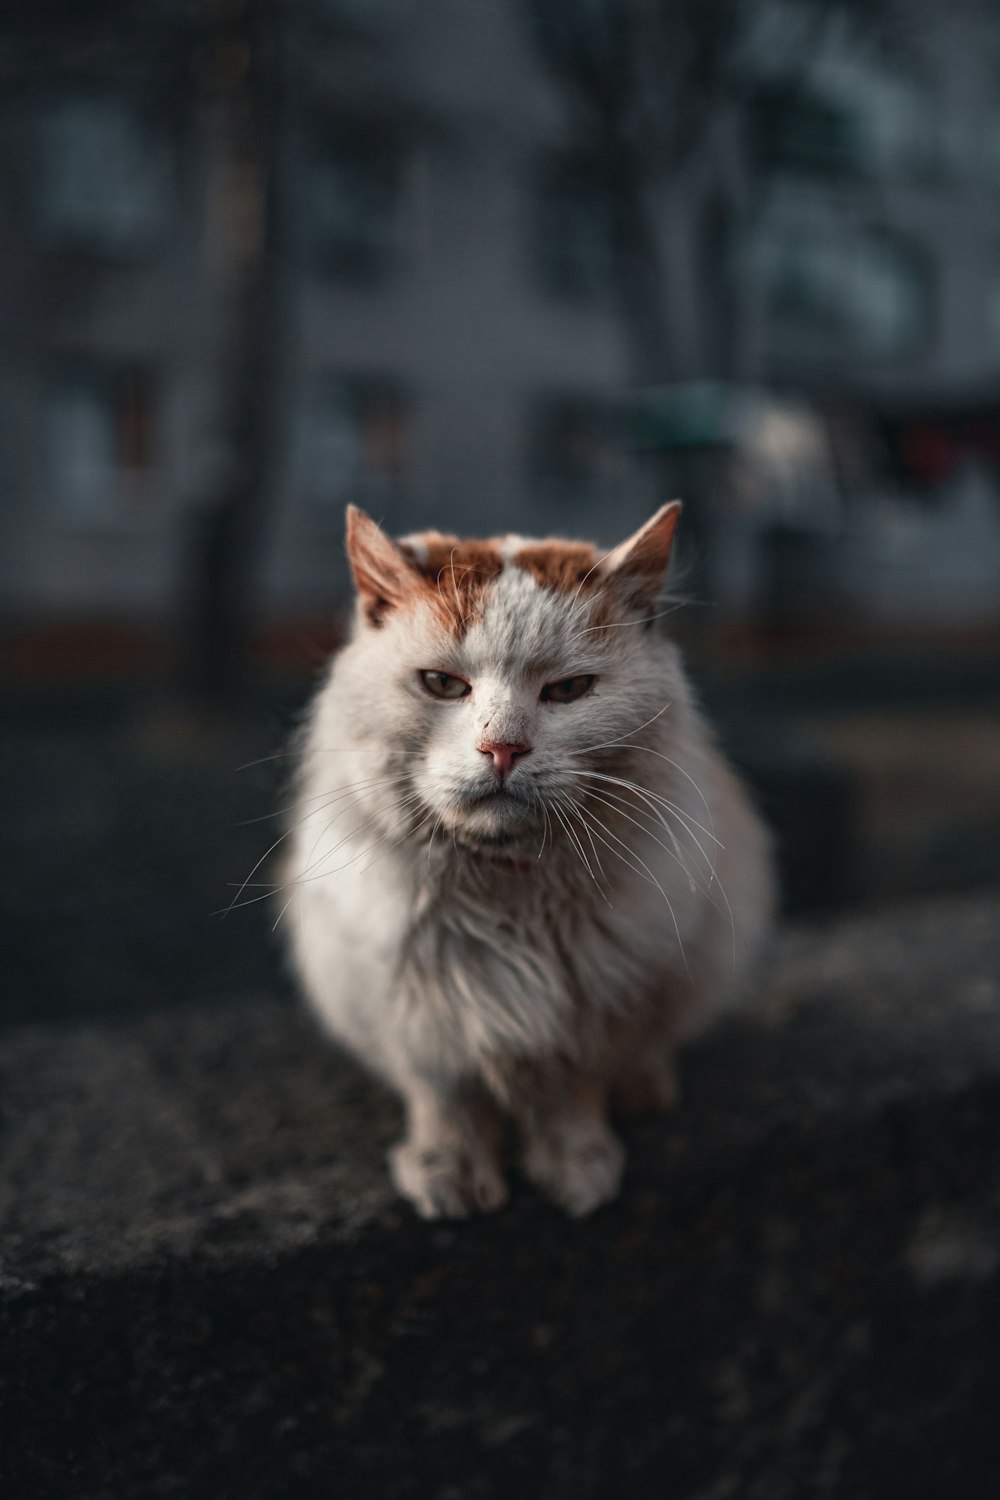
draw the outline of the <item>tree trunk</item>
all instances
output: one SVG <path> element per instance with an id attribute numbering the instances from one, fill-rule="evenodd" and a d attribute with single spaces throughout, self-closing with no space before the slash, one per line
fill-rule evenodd
<path id="1" fill-rule="evenodd" d="M 189 528 L 186 551 L 187 617 L 181 667 L 185 689 L 197 700 L 215 707 L 236 701 L 247 686 L 250 634 L 269 504 L 274 484 L 279 431 L 277 394 L 281 360 L 281 284 L 282 280 L 280 175 L 281 135 L 279 127 L 281 41 L 272 0 L 247 0 L 233 23 L 224 15 L 215 42 L 215 58 L 221 75 L 218 118 L 228 144 L 210 193 L 223 195 L 222 263 L 226 317 L 218 368 L 222 385 L 220 445 L 228 457 L 214 480 L 214 492 L 203 498 Z"/>

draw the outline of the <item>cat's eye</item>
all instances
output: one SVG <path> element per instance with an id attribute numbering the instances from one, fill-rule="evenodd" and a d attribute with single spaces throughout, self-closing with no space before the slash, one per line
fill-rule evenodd
<path id="1" fill-rule="evenodd" d="M 436 698 L 454 701 L 468 696 L 472 690 L 470 684 L 460 677 L 440 671 L 432 670 L 421 670 L 418 675 L 426 691 Z"/>
<path id="2" fill-rule="evenodd" d="M 571 703 L 583 697 L 591 688 L 595 680 L 594 674 L 580 674 L 550 683 L 544 686 L 540 695 L 541 701 L 563 704 Z"/>

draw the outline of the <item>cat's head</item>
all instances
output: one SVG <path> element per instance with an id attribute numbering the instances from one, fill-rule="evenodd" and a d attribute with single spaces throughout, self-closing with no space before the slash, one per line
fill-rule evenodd
<path id="1" fill-rule="evenodd" d="M 665 707 L 678 684 L 669 680 L 673 664 L 652 624 L 681 504 L 666 505 L 633 535 L 606 554 L 589 543 L 512 536 L 473 541 L 429 532 L 392 540 L 361 510 L 348 510 L 347 549 L 357 593 L 357 620 L 346 666 L 363 738 L 405 754 L 409 779 L 427 810 L 463 843 L 502 851 L 535 836 L 547 817 L 559 819 L 599 765 L 602 748 L 626 739 Z"/>

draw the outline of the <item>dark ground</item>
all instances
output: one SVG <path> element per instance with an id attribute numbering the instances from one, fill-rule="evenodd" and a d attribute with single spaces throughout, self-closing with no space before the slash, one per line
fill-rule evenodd
<path id="1" fill-rule="evenodd" d="M 496 1219 L 454 1227 L 426 1226 L 393 1199 L 380 1159 L 399 1125 L 395 1105 L 321 1044 L 300 1010 L 264 998 L 116 1023 L 13 1028 L 4 1052 L 3 1283 L 0 1289 L 0 1483 L 6 1496 L 79 1500 L 247 1497 L 637 1497 L 870 1500 L 993 1499 L 1000 1484 L 1000 896 L 941 899 L 787 935 L 763 1005 L 689 1050 L 683 1066 L 684 1104 L 676 1118 L 626 1129 L 631 1160 L 623 1199 L 587 1223 L 569 1223 L 524 1187 Z"/>

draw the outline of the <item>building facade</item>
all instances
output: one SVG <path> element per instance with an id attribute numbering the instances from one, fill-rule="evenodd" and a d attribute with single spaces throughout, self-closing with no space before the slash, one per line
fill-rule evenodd
<path id="1" fill-rule="evenodd" d="M 278 10 L 281 97 L 270 169 L 280 175 L 280 336 L 273 351 L 274 455 L 267 482 L 260 609 L 287 613 L 327 607 L 343 591 L 342 507 L 359 502 L 399 533 L 422 526 L 569 531 L 610 539 L 640 521 L 658 494 L 656 467 L 636 460 L 629 415 L 638 388 L 606 204 L 582 163 L 565 94 L 537 54 L 517 0 L 323 0 L 300 26 L 295 6 Z M 0 604 L 8 615 L 103 613 L 162 619 L 177 606 L 192 527 L 239 457 L 226 419 L 232 311 L 222 219 L 239 213 L 239 166 L 211 89 L 191 83 L 199 47 L 176 32 L 169 7 L 108 60 L 86 53 L 48 74 L 32 75 L 9 49 L 0 130 L 0 180 L 11 211 L 0 217 L 5 342 L 0 357 Z M 795 392 L 868 421 L 874 409 L 988 397 L 1000 379 L 1000 24 L 954 11 L 925 16 L 916 36 L 878 35 L 829 13 L 818 33 L 812 6 L 752 5 L 734 58 L 749 104 L 722 107 L 672 183 L 656 196 L 653 216 L 675 354 L 671 376 Z"/>

